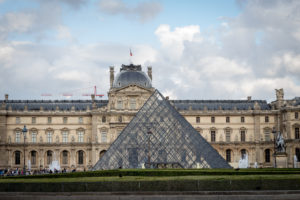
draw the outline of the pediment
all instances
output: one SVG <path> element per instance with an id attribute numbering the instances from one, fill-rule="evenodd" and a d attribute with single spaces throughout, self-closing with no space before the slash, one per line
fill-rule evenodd
<path id="1" fill-rule="evenodd" d="M 126 87 L 116 89 L 115 92 L 122 92 L 126 93 L 135 92 L 151 92 L 154 90 L 152 89 L 144 88 L 138 85 L 127 85 L 129 86 L 124 86 Z"/>

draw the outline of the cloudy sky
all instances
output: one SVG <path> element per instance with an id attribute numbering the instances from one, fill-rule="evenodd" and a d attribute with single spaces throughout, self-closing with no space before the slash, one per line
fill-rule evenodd
<path id="1" fill-rule="evenodd" d="M 286 98 L 300 97 L 300 0 L 294 0 L 213 0 L 209 1 L 203 0 L 65 0 L 0 0 L 0 90 L 1 100 L 7 92 L 11 99 L 64 99 L 62 93 L 72 93 L 75 99 L 85 99 L 80 94 L 92 92 L 92 86 L 96 85 L 99 93 L 106 99 L 109 88 L 109 66 L 114 66 L 117 73 L 121 64 L 127 64 L 131 61 L 135 64 L 141 64 L 145 71 L 147 66 L 153 66 L 153 86 L 173 99 L 244 99 L 248 96 L 257 99 L 275 100 L 275 88 L 284 88 Z M 129 48 L 134 53 L 131 59 L 129 55 Z M 45 97 L 40 94 L 52 94 L 52 97 Z"/>

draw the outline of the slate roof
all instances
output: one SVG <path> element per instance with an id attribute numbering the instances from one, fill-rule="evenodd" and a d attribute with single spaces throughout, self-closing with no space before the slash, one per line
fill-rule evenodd
<path id="1" fill-rule="evenodd" d="M 295 100 L 295 104 L 294 102 L 293 106 L 297 106 L 300 105 L 300 97 L 296 97 L 292 100 Z"/>
<path id="2" fill-rule="evenodd" d="M 221 107 L 222 110 L 234 110 L 235 108 L 238 110 L 249 110 L 249 106 L 253 111 L 254 107 L 256 101 L 257 102 L 262 110 L 271 110 L 271 106 L 264 100 L 171 100 L 172 104 L 174 105 L 177 110 L 189 110 L 191 106 L 192 110 L 204 110 L 205 106 L 208 110 L 217 110 Z"/>
<path id="3" fill-rule="evenodd" d="M 11 100 L 5 101 L 1 100 L 0 103 L 1 105 L 4 101 L 6 104 L 6 109 L 8 110 L 10 106 L 13 110 L 24 110 L 25 106 L 27 106 L 28 111 L 32 111 L 36 110 L 36 111 L 40 110 L 40 107 L 43 107 L 44 110 L 56 110 L 57 105 L 60 111 L 61 110 L 67 111 L 72 109 L 72 106 L 74 106 L 75 110 L 78 111 L 80 110 L 85 111 L 89 105 L 90 110 L 92 107 L 92 101 L 90 100 Z M 98 108 L 105 106 L 108 104 L 108 100 L 95 100 L 96 104 Z"/>

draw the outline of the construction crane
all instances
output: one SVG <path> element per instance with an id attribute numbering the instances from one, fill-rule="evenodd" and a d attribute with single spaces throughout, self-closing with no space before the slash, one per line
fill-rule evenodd
<path id="1" fill-rule="evenodd" d="M 74 90 L 74 91 L 83 90 L 83 89 L 85 90 L 93 87 L 95 89 L 94 90 L 93 94 L 91 93 L 85 93 L 80 95 L 83 96 L 89 96 L 94 95 L 96 97 L 100 97 L 100 98 L 104 96 L 103 94 L 98 94 L 97 91 L 97 86 L 92 86 L 92 87 L 84 88 L 82 88 Z M 40 95 L 46 97 L 57 96 L 61 96 L 68 97 L 77 96 L 79 95 L 74 95 L 74 93 L 70 92 L 66 92 L 64 93 L 56 94 L 54 95 L 50 93 L 44 93 Z"/>

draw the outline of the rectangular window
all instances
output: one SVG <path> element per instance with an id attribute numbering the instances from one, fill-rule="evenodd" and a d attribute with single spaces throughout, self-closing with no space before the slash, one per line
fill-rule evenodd
<path id="1" fill-rule="evenodd" d="M 53 132 L 49 131 L 47 133 L 47 141 L 48 143 L 52 143 L 52 133 Z"/>
<path id="2" fill-rule="evenodd" d="M 226 118 L 226 123 L 230 123 L 230 117 L 228 115 Z"/>
<path id="3" fill-rule="evenodd" d="M 37 133 L 36 132 L 32 132 L 32 137 L 31 138 L 32 140 L 31 141 L 32 143 L 36 143 L 37 137 Z"/>
<path id="4" fill-rule="evenodd" d="M 211 117 L 211 123 L 215 123 L 215 117 L 213 117 L 215 116 Z"/>
<path id="5" fill-rule="evenodd" d="M 18 131 L 16 133 L 16 138 L 15 139 L 16 143 L 20 143 L 20 139 L 21 133 L 22 132 Z"/>
<path id="6" fill-rule="evenodd" d="M 299 131 L 299 127 L 295 128 L 295 139 L 300 139 Z"/>
<path id="7" fill-rule="evenodd" d="M 265 116 L 265 122 L 268 123 L 269 121 L 269 116 Z"/>
<path id="8" fill-rule="evenodd" d="M 31 151 L 31 163 L 32 165 L 36 165 L 36 151 Z"/>
<path id="9" fill-rule="evenodd" d="M 20 117 L 16 117 L 16 124 L 20 124 L 21 122 Z"/>
<path id="10" fill-rule="evenodd" d="M 48 124 L 51 124 L 52 122 L 52 118 L 50 117 L 48 117 Z"/>
<path id="11" fill-rule="evenodd" d="M 266 130 L 264 134 L 265 134 L 265 141 L 270 141 L 270 131 Z"/>
<path id="12" fill-rule="evenodd" d="M 20 151 L 16 151 L 15 154 L 15 164 L 18 165 L 20 164 Z"/>
<path id="13" fill-rule="evenodd" d="M 136 109 L 136 99 L 132 98 L 130 100 L 130 109 Z"/>
<path id="14" fill-rule="evenodd" d="M 298 112 L 295 112 L 295 119 L 298 119 L 299 115 L 298 117 Z"/>
<path id="15" fill-rule="evenodd" d="M 198 115 L 196 118 L 196 123 L 200 123 L 200 117 Z"/>
<path id="16" fill-rule="evenodd" d="M 123 108 L 123 104 L 121 100 L 118 100 L 117 103 L 117 109 L 122 109 Z"/>
<path id="17" fill-rule="evenodd" d="M 241 123 L 244 123 L 245 121 L 245 117 L 243 115 L 241 118 Z"/>
<path id="18" fill-rule="evenodd" d="M 52 152 L 51 151 L 47 151 L 47 163 L 48 165 L 52 163 Z"/>
<path id="19" fill-rule="evenodd" d="M 101 135 L 101 141 L 102 143 L 106 143 L 107 141 L 107 133 L 106 132 L 102 132 Z"/>
<path id="20" fill-rule="evenodd" d="M 230 142 L 230 130 L 226 130 L 225 132 L 226 136 L 226 142 Z"/>
<path id="21" fill-rule="evenodd" d="M 78 131 L 78 142 L 84 142 L 84 135 L 83 131 Z"/>
<path id="22" fill-rule="evenodd" d="M 119 116 L 118 118 L 118 122 L 122 123 L 122 116 Z"/>
<path id="23" fill-rule="evenodd" d="M 36 117 L 32 117 L 32 124 L 36 124 Z"/>
<path id="24" fill-rule="evenodd" d="M 68 120 L 68 118 L 67 117 L 63 117 L 63 123 L 66 124 L 67 124 Z"/>
<path id="25" fill-rule="evenodd" d="M 216 140 L 216 133 L 213 129 L 211 132 L 211 142 L 215 142 Z"/>
<path id="26" fill-rule="evenodd" d="M 62 141 L 63 143 L 67 143 L 68 141 L 68 131 L 63 131 L 62 134 Z"/>
<path id="27" fill-rule="evenodd" d="M 227 162 L 231 162 L 231 151 L 232 150 L 228 149 L 226 151 L 226 160 Z"/>
<path id="28" fill-rule="evenodd" d="M 246 137 L 245 134 L 245 130 L 241 130 L 241 142 L 245 142 Z"/>
<path id="29" fill-rule="evenodd" d="M 83 122 L 83 117 L 79 117 L 78 120 L 78 121 L 81 125 Z"/>
<path id="30" fill-rule="evenodd" d="M 68 164 L 68 152 L 67 151 L 63 151 L 63 156 L 62 163 L 64 164 Z"/>

